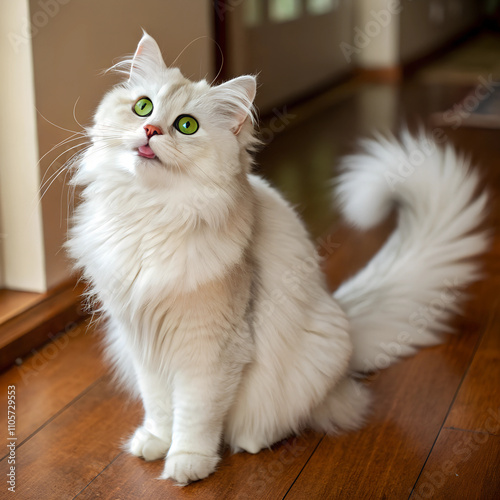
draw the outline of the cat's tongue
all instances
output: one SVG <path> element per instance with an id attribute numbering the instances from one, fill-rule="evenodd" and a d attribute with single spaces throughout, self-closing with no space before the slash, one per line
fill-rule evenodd
<path id="1" fill-rule="evenodd" d="M 156 156 L 152 149 L 151 149 L 149 145 L 143 145 L 138 148 L 138 152 L 140 156 L 142 156 L 146 158 L 152 159 Z"/>

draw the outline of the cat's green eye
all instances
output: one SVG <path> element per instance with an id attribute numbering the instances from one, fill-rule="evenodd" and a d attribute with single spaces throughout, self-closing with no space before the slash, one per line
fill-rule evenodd
<path id="1" fill-rule="evenodd" d="M 135 104 L 133 110 L 138 116 L 142 117 L 146 117 L 151 115 L 153 111 L 153 104 L 152 102 L 149 98 L 145 97 L 141 97 Z"/>
<path id="2" fill-rule="evenodd" d="M 195 133 L 199 129 L 199 125 L 197 120 L 193 117 L 189 115 L 181 115 L 174 121 L 174 126 L 177 130 L 183 134 L 187 135 L 191 135 Z"/>

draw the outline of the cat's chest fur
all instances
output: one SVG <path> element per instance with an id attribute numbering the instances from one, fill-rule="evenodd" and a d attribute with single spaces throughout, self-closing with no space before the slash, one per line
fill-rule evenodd
<path id="1" fill-rule="evenodd" d="M 126 349 L 138 364 L 162 371 L 168 366 L 169 373 L 181 368 L 186 358 L 193 360 L 195 366 L 202 366 L 208 349 L 215 344 L 224 343 L 238 331 L 238 339 L 247 347 L 238 349 L 237 357 L 248 361 L 248 331 L 245 325 L 251 296 L 252 268 L 248 245 L 251 228 L 240 220 L 241 213 L 235 212 L 238 221 L 229 220 L 217 230 L 202 224 L 181 223 L 175 216 L 175 209 L 166 202 L 158 202 L 144 194 L 130 189 L 127 193 L 100 193 L 95 191 L 79 206 L 68 248 L 91 283 L 92 289 L 113 324 L 108 333 L 117 350 Z"/>
<path id="2" fill-rule="evenodd" d="M 154 193 L 118 185 L 113 191 L 94 190 L 79 207 L 71 238 L 68 245 L 79 266 L 84 268 L 86 275 L 90 276 L 94 288 L 100 300 L 113 310 L 113 302 L 123 306 L 125 297 L 130 308 L 138 308 L 148 303 L 190 295 L 211 282 L 220 280 L 244 259 L 252 229 L 251 219 L 243 220 L 239 211 L 230 216 L 216 229 L 199 220 L 193 223 L 179 207 L 175 200 L 155 199 Z"/>

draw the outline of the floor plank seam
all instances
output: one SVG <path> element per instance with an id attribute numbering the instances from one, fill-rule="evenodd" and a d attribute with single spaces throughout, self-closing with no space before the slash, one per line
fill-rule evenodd
<path id="1" fill-rule="evenodd" d="M 426 458 L 417 477 L 411 490 L 409 494 L 408 499 L 409 500 L 415 491 L 417 485 L 422 475 L 426 465 L 434 449 L 443 429 L 445 428 L 444 425 L 449 415 L 471 366 L 474 359 L 484 336 L 487 330 L 487 324 L 485 326 L 480 334 L 466 368 L 463 373 L 462 377 L 458 385 L 451 402 L 441 424 L 434 440 L 430 448 Z"/>
<path id="2" fill-rule="evenodd" d="M 451 426 L 446 426 L 448 427 L 443 427 L 443 429 L 448 430 L 463 432 L 475 434 L 483 434 L 485 433 L 489 435 L 489 436 L 500 437 L 499 435 L 488 431 L 489 430 L 483 429 L 478 430 L 476 429 L 464 429 Z"/>
<path id="3" fill-rule="evenodd" d="M 108 469 L 117 459 L 125 453 L 124 451 L 120 451 L 113 459 L 90 481 L 74 496 L 72 500 L 74 500 L 84 492 L 90 485 Z"/>
<path id="4" fill-rule="evenodd" d="M 323 434 L 323 435 L 317 444 L 314 448 L 309 457 L 294 479 L 292 483 L 282 498 L 282 500 L 286 500 L 285 499 L 290 492 L 296 482 L 312 458 L 321 443 L 326 436 L 326 434 Z"/>
<path id="5" fill-rule="evenodd" d="M 16 445 L 16 449 L 18 449 L 24 444 L 41 431 L 53 421 L 89 392 L 102 380 L 107 376 L 103 375 L 95 381 L 63 407 L 48 419 L 44 423 L 25 438 L 21 443 Z M 0 463 L 10 455 L 8 453 L 0 459 Z"/>

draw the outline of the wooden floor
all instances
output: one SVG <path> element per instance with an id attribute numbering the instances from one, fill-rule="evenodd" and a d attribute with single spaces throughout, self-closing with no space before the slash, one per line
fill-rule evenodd
<path id="1" fill-rule="evenodd" d="M 7 290 L 5 289 L 0 289 L 0 325 L 17 315 L 25 311 L 38 302 L 42 294 L 38 293 Z"/>
<path id="2" fill-rule="evenodd" d="M 256 455 L 225 455 L 215 476 L 181 489 L 158 479 L 163 462 L 147 463 L 124 452 L 120 446 L 141 421 L 142 408 L 114 390 L 99 351 L 100 328 L 84 323 L 0 376 L 3 406 L 9 385 L 16 388 L 15 462 L 17 499 L 161 499 L 165 498 L 228 499 L 441 499 L 500 499 L 500 274 L 499 269 L 500 255 L 500 132 L 461 128 L 445 130 L 448 139 L 473 156 L 484 173 L 485 184 L 492 192 L 490 223 L 494 234 L 492 252 L 483 258 L 487 273 L 483 281 L 472 286 L 465 314 L 454 322 L 457 332 L 444 345 L 424 350 L 416 356 L 371 377 L 370 384 L 374 394 L 373 416 L 364 430 L 337 438 L 311 432 L 290 439 Z M 329 185 L 338 156 L 352 149 L 358 136 L 369 133 L 376 127 L 396 129 L 401 119 L 414 125 L 460 101 L 467 89 L 435 85 L 430 86 L 414 81 L 401 86 L 367 85 L 348 93 L 337 103 L 334 98 L 312 112 L 280 110 L 288 114 L 289 130 L 278 135 L 268 132 L 268 147 L 259 157 L 263 172 L 297 205 L 325 257 L 325 271 L 332 289 L 362 265 L 382 243 L 391 227 L 391 221 L 366 235 L 342 226 L 331 203 Z M 5 479 L 9 469 L 9 451 L 5 446 L 0 464 L 0 498 L 10 498 Z M 7 413 L 5 405 L 0 413 L 1 435 L 7 437 Z"/>

